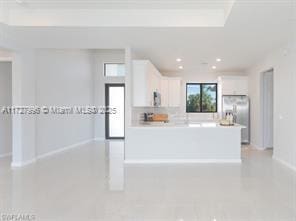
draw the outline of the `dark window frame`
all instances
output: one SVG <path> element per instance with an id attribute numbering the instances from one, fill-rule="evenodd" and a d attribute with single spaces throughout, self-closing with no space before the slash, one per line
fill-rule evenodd
<path id="1" fill-rule="evenodd" d="M 125 134 L 126 134 L 125 130 L 125 126 L 126 122 L 124 117 L 124 136 L 122 137 L 114 137 L 110 136 L 109 131 L 110 133 L 109 114 L 107 111 L 105 114 L 105 138 L 106 140 L 110 140 L 115 139 L 113 140 L 120 139 L 125 139 Z M 105 106 L 108 107 L 109 107 L 109 88 L 112 87 L 123 87 L 124 89 L 124 101 L 126 100 L 125 91 L 125 84 L 123 83 L 106 83 L 105 86 Z M 126 111 L 125 102 L 124 105 L 124 114 Z"/>
<path id="2" fill-rule="evenodd" d="M 104 77 L 110 77 L 111 78 L 116 77 L 114 78 L 121 77 L 125 77 L 125 75 L 119 76 L 121 75 L 114 76 L 110 76 L 106 75 L 106 65 L 125 65 L 125 63 L 123 63 L 117 62 L 119 63 L 113 62 L 103 62 L 103 68 L 104 70 L 103 71 Z M 126 72 L 126 69 L 125 70 Z"/>
<path id="3" fill-rule="evenodd" d="M 186 83 L 186 113 L 217 113 L 218 111 L 218 84 L 216 83 Z M 215 85 L 216 87 L 216 100 L 215 104 L 216 102 L 215 109 L 217 110 L 213 111 L 203 111 L 202 102 L 203 98 L 202 100 L 203 94 L 203 86 L 206 85 Z M 187 102 L 188 94 L 187 96 L 188 90 L 187 92 L 188 88 L 188 85 L 199 85 L 200 87 L 200 111 L 189 111 L 187 106 Z"/>

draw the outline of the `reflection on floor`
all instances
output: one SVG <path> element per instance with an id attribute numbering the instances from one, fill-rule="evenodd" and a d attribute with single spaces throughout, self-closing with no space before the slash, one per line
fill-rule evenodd
<path id="1" fill-rule="evenodd" d="M 237 221 L 262 221 L 296 221 L 296 173 L 271 160 L 271 151 L 255 151 L 247 148 L 243 149 L 243 164 L 199 164 L 177 165 L 123 165 L 124 145 L 120 140 L 114 142 L 98 142 L 82 146 L 76 149 L 39 161 L 35 164 L 18 170 L 11 170 L 9 166 L 9 159 L 0 159 L 0 214 L 16 214 L 23 213 L 36 215 L 36 220 L 85 220 L 99 220 L 164 221 L 168 220 L 183 221 L 199 220 L 204 221 L 220 221 L 224 220 Z"/>

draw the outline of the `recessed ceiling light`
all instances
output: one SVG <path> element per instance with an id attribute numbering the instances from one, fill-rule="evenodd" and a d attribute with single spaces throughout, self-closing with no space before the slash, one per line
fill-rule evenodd
<path id="1" fill-rule="evenodd" d="M 177 58 L 176 60 L 177 62 L 181 62 L 183 60 L 181 58 Z"/>
<path id="2" fill-rule="evenodd" d="M 217 58 L 216 60 L 217 62 L 221 62 L 223 60 L 221 58 Z"/>
<path id="3" fill-rule="evenodd" d="M 182 66 L 177 67 L 182 70 L 184 67 Z"/>
<path id="4" fill-rule="evenodd" d="M 24 3 L 24 0 L 14 0 L 17 2 L 15 3 L 22 4 Z"/>
<path id="5" fill-rule="evenodd" d="M 218 68 L 216 66 L 212 66 L 212 70 L 213 68 L 214 70 Z"/>

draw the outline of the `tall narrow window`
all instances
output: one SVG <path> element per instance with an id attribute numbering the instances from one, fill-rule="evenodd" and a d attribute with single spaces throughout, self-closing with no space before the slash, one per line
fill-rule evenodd
<path id="1" fill-rule="evenodd" d="M 104 66 L 104 75 L 107 77 L 120 77 L 125 76 L 125 64 L 117 63 L 105 63 Z"/>
<path id="2" fill-rule="evenodd" d="M 217 84 L 213 83 L 188 83 L 186 86 L 186 112 L 189 113 L 212 113 L 217 112 Z"/>
<path id="3" fill-rule="evenodd" d="M 107 107 L 116 108 L 116 113 L 114 114 L 106 113 L 105 117 L 106 139 L 123 139 L 124 137 L 124 125 L 125 107 L 124 109 L 125 101 L 125 88 L 124 84 L 106 84 L 105 87 L 105 102 Z"/>

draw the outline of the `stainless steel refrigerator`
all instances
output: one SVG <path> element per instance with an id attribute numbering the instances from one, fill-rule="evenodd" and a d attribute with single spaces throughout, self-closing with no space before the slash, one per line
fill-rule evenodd
<path id="1" fill-rule="evenodd" d="M 246 129 L 242 129 L 242 143 L 247 144 L 251 143 L 250 142 L 250 111 L 249 98 L 248 96 L 238 95 L 226 95 L 222 97 L 222 105 L 223 117 L 225 117 L 227 113 L 232 113 L 234 117 L 234 122 L 238 124 L 240 124 L 246 127 Z"/>

